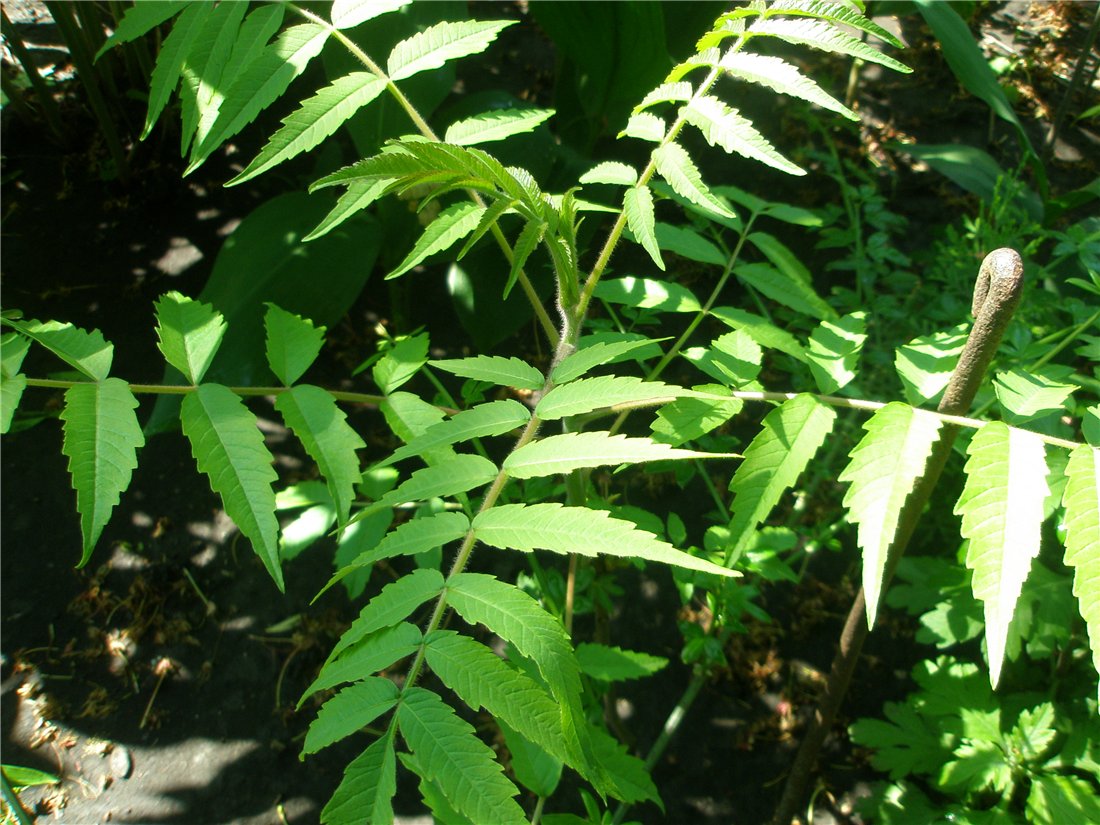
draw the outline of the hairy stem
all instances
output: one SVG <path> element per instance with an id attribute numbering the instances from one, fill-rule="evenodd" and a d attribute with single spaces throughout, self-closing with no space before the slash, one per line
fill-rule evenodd
<path id="1" fill-rule="evenodd" d="M 942 414 L 957 415 L 969 410 L 1022 293 L 1023 268 L 1020 256 L 1012 249 L 998 249 L 987 255 L 981 266 L 975 287 L 972 307 L 975 321 L 962 354 L 938 409 Z M 861 586 L 847 617 L 822 698 L 798 751 L 773 820 L 774 825 L 788 825 L 803 802 L 821 747 L 832 726 L 851 679 L 864 642 L 868 634 L 865 594 Z M 945 425 L 928 459 L 924 475 L 908 498 L 899 518 L 898 530 L 889 550 L 881 590 L 885 592 L 950 455 L 959 428 Z"/>

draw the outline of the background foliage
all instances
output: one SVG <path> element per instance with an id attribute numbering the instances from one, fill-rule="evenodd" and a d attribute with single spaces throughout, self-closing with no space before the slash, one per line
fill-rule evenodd
<path id="1" fill-rule="evenodd" d="M 865 42 L 866 35 L 903 45 L 850 5 L 794 2 L 739 7 L 715 19 L 691 55 L 634 69 L 584 39 L 597 31 L 644 34 L 655 53 L 692 52 L 665 32 L 666 7 L 540 5 L 533 12 L 561 59 L 551 108 L 529 107 L 495 92 L 448 103 L 454 61 L 482 52 L 513 22 L 465 20 L 464 8 L 445 4 L 336 2 L 325 16 L 295 5 L 140 3 L 126 13 L 98 55 L 132 47 L 163 24 L 166 32 L 151 72 L 143 138 L 157 127 L 171 100 L 190 175 L 269 107 L 293 104 L 231 186 L 297 162 L 318 195 L 286 192 L 261 205 L 234 232 L 196 300 L 168 291 L 155 305 L 158 344 L 169 371 L 153 388 L 111 376 L 113 347 L 97 332 L 8 312 L 4 337 L 4 429 L 23 421 L 15 413 L 28 387 L 63 388 L 64 453 L 68 458 L 83 535 L 82 566 L 127 486 L 145 438 L 175 425 L 190 442 L 196 464 L 279 588 L 285 563 L 328 535 L 336 537 L 330 586 L 365 595 L 373 567 L 409 555 L 394 581 L 376 590 L 298 702 L 326 697 L 302 752 L 312 753 L 362 729 L 377 735 L 351 764 L 323 814 L 323 821 L 389 821 L 399 762 L 443 821 L 537 821 L 567 764 L 600 795 L 624 806 L 605 813 L 583 790 L 587 817 L 622 819 L 628 804 L 661 799 L 643 763 L 607 733 L 613 683 L 654 672 L 666 663 L 659 656 L 576 639 L 573 616 L 588 611 L 607 617 L 622 597 L 617 574 L 626 567 L 663 562 L 682 600 L 682 660 L 694 667 L 671 721 L 727 666 L 726 649 L 752 622 L 771 621 L 760 601 L 765 583 L 799 579 L 817 549 L 859 546 L 871 625 L 901 550 L 891 547 L 912 493 L 943 430 L 964 428 L 928 516 L 939 544 L 914 547 L 887 602 L 917 616 L 944 650 L 984 637 L 990 688 L 1007 679 L 1018 699 L 964 689 L 985 666 L 950 655 L 919 663 L 914 682 L 925 691 L 862 722 L 852 736 L 892 778 L 866 809 L 884 821 L 909 821 L 913 810 L 1050 820 L 1095 809 L 1095 761 L 1079 731 L 1094 725 L 1099 593 L 1095 299 L 1097 226 L 1072 210 L 1096 197 L 1096 184 L 1053 196 L 1040 155 L 948 5 L 918 4 L 962 84 L 1019 132 L 1019 170 L 1007 173 L 971 147 L 907 146 L 905 150 L 986 198 L 977 219 L 949 228 L 926 263 L 936 299 L 917 292 L 912 262 L 894 243 L 904 228 L 861 167 L 808 115 L 826 149 L 799 162 L 779 152 L 737 107 L 730 78 L 856 117 L 771 47 L 807 45 L 897 70 L 908 70 Z M 1031 283 L 971 418 L 937 417 L 929 408 L 941 397 L 967 337 L 964 321 L 975 264 L 993 246 L 1017 246 L 1024 255 Z M 300 381 L 378 263 L 391 291 L 394 319 L 368 360 L 373 392 L 326 390 Z M 840 184 L 841 204 L 818 211 L 762 198 L 747 175 L 714 187 L 710 144 L 796 177 L 816 163 Z M 407 280 L 443 270 L 457 316 L 469 330 L 476 357 L 429 358 L 435 333 L 403 324 L 400 307 L 415 302 Z M 317 468 L 318 480 L 274 487 L 273 458 L 246 398 L 266 395 Z M 398 445 L 363 465 L 357 453 L 367 446 L 338 404 L 370 404 L 380 411 Z M 527 553 L 530 569 L 518 577 L 467 570 L 475 544 Z M 32 341 L 59 357 L 81 376 L 32 378 L 21 369 Z M 817 237 L 831 270 L 853 274 L 822 280 L 789 244 L 792 231 Z M 496 752 L 441 697 L 453 694 L 471 711 L 489 712 L 505 746 Z M 648 502 L 630 490 L 650 482 L 706 502 L 690 509 Z M 1048 662 L 1053 686 L 1043 701 L 1027 690 L 1029 661 Z M 503 345 L 515 330 L 532 324 L 551 354 Z M 134 392 L 161 396 L 142 427 Z M 341 168 L 341 145 L 364 159 Z M 446 627 L 449 609 L 466 621 L 462 631 Z M 561 569 L 534 549 L 566 555 Z M 311 94 L 294 80 L 321 80 Z"/>

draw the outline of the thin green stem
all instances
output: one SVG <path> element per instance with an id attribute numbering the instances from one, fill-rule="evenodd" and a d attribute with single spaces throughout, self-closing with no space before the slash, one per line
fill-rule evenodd
<path id="1" fill-rule="evenodd" d="M 544 808 L 548 797 L 540 795 L 537 800 L 536 806 L 530 821 L 530 825 L 539 825 Z"/>
<path id="2" fill-rule="evenodd" d="M 719 401 L 728 401 L 730 397 L 752 402 L 785 402 L 805 393 L 757 391 L 731 391 L 729 396 L 695 392 L 693 397 Z M 826 395 L 812 395 L 818 400 L 831 406 L 875 412 L 886 406 L 888 402 L 848 398 Z M 196 391 L 199 387 L 191 385 L 167 385 L 129 384 L 130 391 L 136 394 L 183 395 Z M 668 397 L 608 406 L 606 413 L 579 418 L 584 421 L 591 421 L 603 416 L 663 404 L 675 399 Z M 385 401 L 385 396 L 332 390 L 327 390 L 336 400 L 360 404 L 379 405 Z M 927 414 L 939 418 L 942 422 L 972 429 L 979 429 L 989 422 L 981 419 L 923 410 Z M 278 395 L 290 391 L 291 387 L 273 386 L 269 387 L 226 387 L 235 394 L 248 397 Z M 30 387 L 65 389 L 81 385 L 94 385 L 98 382 L 27 378 L 26 385 Z M 1049 445 L 1073 449 L 1080 446 L 1080 442 L 1028 431 Z M 460 410 L 445 407 L 436 408 L 453 415 Z"/>
<path id="3" fill-rule="evenodd" d="M 197 391 L 198 385 L 176 385 L 128 384 L 131 391 L 136 394 L 184 395 Z M 385 401 L 385 396 L 332 390 L 326 391 L 336 399 L 344 402 L 378 405 Z M 29 387 L 67 389 L 81 385 L 96 385 L 95 381 L 79 381 L 52 379 L 40 379 L 28 378 L 25 383 Z M 230 391 L 239 396 L 266 396 L 277 395 L 290 391 L 293 387 L 279 386 L 268 387 L 227 387 Z M 440 408 L 453 413 L 458 411 Z"/>
<path id="4" fill-rule="evenodd" d="M 729 522 L 731 516 L 727 508 L 701 460 L 695 459 L 693 462 L 699 475 L 708 491 L 718 510 L 722 521 Z"/>
<path id="5" fill-rule="evenodd" d="M 1096 310 L 1087 320 L 1080 324 L 1063 337 L 1062 341 L 1055 346 L 1046 351 L 1044 355 L 1028 367 L 1028 371 L 1033 372 L 1039 369 L 1050 361 L 1066 348 L 1073 343 L 1082 332 L 1094 324 L 1100 317 L 1100 310 Z"/>
<path id="6" fill-rule="evenodd" d="M 650 774 L 668 746 L 708 678 L 707 672 L 701 668 L 696 668 L 691 681 L 682 696 L 668 716 L 659 736 L 652 746 L 646 758 L 646 769 Z M 631 806 L 624 802 L 619 805 L 612 821 L 613 825 L 617 825 L 622 822 L 627 812 Z"/>

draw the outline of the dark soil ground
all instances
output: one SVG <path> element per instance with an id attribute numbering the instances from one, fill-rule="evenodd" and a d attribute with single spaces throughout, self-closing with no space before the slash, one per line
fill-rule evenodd
<path id="1" fill-rule="evenodd" d="M 35 767 L 61 776 L 60 786 L 24 792 L 24 802 L 44 822 L 236 823 L 258 825 L 313 822 L 364 740 L 347 741 L 300 762 L 301 742 L 316 707 L 294 712 L 295 702 L 360 604 L 351 604 L 337 587 L 311 607 L 310 601 L 331 574 L 329 550 L 314 547 L 286 567 L 287 594 L 281 597 L 196 470 L 185 441 L 176 434 L 153 438 L 88 567 L 78 570 L 79 528 L 61 446 L 57 393 L 28 391 L 23 408 L 41 410 L 46 420 L 4 438 L 2 458 L 2 742 L 4 763 Z M 102 331 L 116 346 L 116 373 L 136 382 L 160 380 L 163 363 L 155 349 L 151 306 L 169 288 L 197 296 L 225 237 L 243 216 L 278 189 L 221 187 L 233 158 L 220 157 L 184 182 L 170 147 L 154 143 L 136 148 L 132 181 L 105 180 L 105 150 L 77 90 L 61 101 L 72 141 L 61 147 L 3 110 L 3 305 L 33 317 L 65 320 Z M 779 621 L 755 627 L 731 644 L 729 672 L 707 684 L 653 775 L 667 810 L 647 806 L 632 813 L 650 823 L 763 823 L 773 809 L 859 578 L 850 554 L 822 553 L 799 585 L 767 591 L 762 602 Z M 924 31 L 909 17 L 905 34 L 914 50 L 904 56 L 918 70 L 906 80 L 870 75 L 861 94 L 871 136 L 986 145 L 991 126 L 983 103 L 942 91 L 954 81 Z M 611 642 L 668 657 L 674 664 L 643 684 L 624 686 L 619 695 L 625 732 L 643 755 L 691 678 L 679 658 L 678 603 L 667 575 L 623 580 L 625 592 L 648 594 L 626 600 L 609 625 Z M 851 800 L 873 776 L 842 735 L 848 720 L 879 712 L 883 701 L 904 695 L 914 651 L 911 625 L 894 619 L 873 634 L 833 742 L 824 753 L 820 821 L 849 821 Z M 1018 52 L 1043 41 L 1079 43 L 1093 10 L 1037 8 L 1014 2 L 983 17 L 986 36 Z M 363 330 L 388 313 L 384 293 L 371 289 L 361 298 L 322 356 L 321 374 L 337 386 L 372 347 Z M 938 177 L 901 168 L 891 206 L 917 226 L 943 223 L 945 199 L 966 203 Z M 1056 184 L 1071 188 L 1096 177 L 1097 139 L 1078 127 L 1066 130 L 1050 168 Z M 254 403 L 284 481 L 302 466 L 266 401 Z M 1058 88 L 1036 82 L 1027 124 L 1043 139 Z M 398 810 L 403 822 L 429 822 L 414 786 L 399 789 Z M 355 408 L 350 422 L 365 434 L 383 430 L 378 414 Z M 56 368 L 45 356 L 34 355 L 25 368 L 37 376 Z M 562 791 L 559 806 L 578 811 L 576 792 Z M 435 313 L 431 294 L 420 302 Z"/>

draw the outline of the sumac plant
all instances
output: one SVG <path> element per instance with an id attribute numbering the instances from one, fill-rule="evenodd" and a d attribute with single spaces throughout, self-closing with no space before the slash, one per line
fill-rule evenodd
<path id="1" fill-rule="evenodd" d="M 284 587 L 274 468 L 247 398 L 267 395 L 318 469 L 340 542 L 359 537 L 332 577 L 335 585 L 385 559 L 444 553 L 442 564 L 416 564 L 373 596 L 343 635 L 299 702 L 325 697 L 302 747 L 307 755 L 368 727 L 378 733 L 350 765 L 321 818 L 326 823 L 390 822 L 399 766 L 419 777 L 423 800 L 445 821 L 499 824 L 538 819 L 566 764 L 602 796 L 630 803 L 660 799 L 644 765 L 592 718 L 582 687 L 594 664 L 619 651 L 587 644 L 583 659 L 575 650 L 569 604 L 561 617 L 510 581 L 469 569 L 474 553 L 550 551 L 567 557 L 572 588 L 581 557 L 614 556 L 638 565 L 668 565 L 695 594 L 728 594 L 749 564 L 754 536 L 818 454 L 843 413 L 871 415 L 849 461 L 823 470 L 849 486 L 843 504 L 863 554 L 867 615 L 873 624 L 902 512 L 946 429 L 970 434 L 958 506 L 975 598 L 983 604 L 990 680 L 997 683 L 1014 606 L 1039 545 L 1049 489 L 1060 487 L 1065 550 L 1096 662 L 1100 659 L 1100 452 L 1064 430 L 1090 416 L 1067 378 L 1057 388 L 1017 367 L 1000 374 L 996 421 L 923 409 L 946 386 L 959 335 L 919 341 L 897 356 L 907 401 L 859 399 L 860 356 L 870 318 L 862 310 L 840 317 L 794 254 L 760 224 L 813 222 L 807 211 L 767 201 L 733 186 L 707 186 L 693 156 L 698 140 L 796 176 L 804 174 L 725 99 L 747 83 L 801 99 L 848 119 L 857 117 L 790 62 L 766 52 L 779 41 L 909 71 L 865 42 L 866 35 L 900 48 L 901 42 L 860 13 L 861 4 L 795 0 L 741 5 L 719 16 L 692 53 L 636 105 L 620 136 L 645 146 L 644 163 L 598 162 L 564 192 L 545 192 L 533 175 L 476 145 L 531 130 L 553 112 L 512 108 L 471 116 L 438 135 L 402 90 L 404 81 L 485 49 L 510 22 L 443 20 L 398 42 L 381 61 L 346 32 L 407 10 L 404 2 L 335 2 L 328 17 L 292 4 L 138 3 L 126 14 L 105 49 L 173 20 L 152 76 L 146 134 L 178 91 L 184 149 L 193 169 L 274 102 L 329 44 L 346 49 L 362 64 L 303 101 L 233 182 L 244 181 L 314 147 L 380 96 L 398 102 L 411 131 L 313 184 L 313 190 L 341 187 L 338 201 L 313 237 L 391 195 L 415 202 L 427 226 L 387 278 L 418 277 L 447 249 L 457 260 L 482 243 L 500 246 L 499 291 L 519 286 L 529 300 L 552 355 L 544 367 L 502 354 L 428 360 L 425 335 L 397 340 L 372 367 L 378 394 L 334 392 L 301 381 L 322 347 L 324 328 L 272 304 L 264 316 L 267 364 L 280 385 L 237 388 L 203 380 L 227 329 L 222 314 L 210 304 L 168 292 L 154 306 L 159 349 L 185 380 L 177 385 L 134 385 L 111 373 L 113 347 L 96 331 L 4 313 L 2 423 L 6 432 L 26 390 L 64 389 L 62 422 L 87 562 L 137 463 L 143 437 L 134 393 L 181 395 L 179 419 L 197 464 L 281 591 Z M 663 536 L 639 526 L 589 474 L 597 467 L 617 468 L 610 484 L 622 483 L 654 462 L 715 499 L 717 513 L 702 547 L 693 547 L 680 529 Z M 375 405 L 402 444 L 389 456 L 369 456 L 339 406 L 348 401 Z M 493 715 L 513 755 L 509 774 L 487 743 L 435 687 L 441 683 L 466 707 Z M 46 348 L 81 374 L 80 380 L 28 378 L 20 367 L 32 343 Z M 707 296 L 662 277 L 670 253 L 706 266 Z M 651 274 L 607 278 L 624 238 L 644 249 Z M 524 269 L 537 263 L 551 269 L 555 293 L 546 306 Z M 698 369 L 704 378 L 689 386 L 661 380 L 672 362 Z M 368 500 L 362 483 L 384 468 L 399 480 Z M 754 431 L 739 451 L 723 427 L 734 418 Z M 417 374 L 430 375 L 433 395 L 424 397 L 400 389 Z M 764 388 L 763 363 L 792 381 L 788 388 Z M 366 543 L 356 527 L 381 513 L 383 528 Z M 1003 250 L 986 266 L 1014 268 L 1014 253 Z M 1020 425 L 1052 414 L 1058 426 L 1032 430 Z M 517 800 L 517 781 L 533 792 L 529 812 Z M 750 306 L 723 304 L 735 283 Z M 583 218 L 601 226 L 598 239 L 578 231 Z M 486 631 L 504 642 L 505 657 L 485 643 Z M 465 380 L 460 404 L 453 399 L 454 378 Z M 725 332 L 702 341 L 712 322 Z"/>

